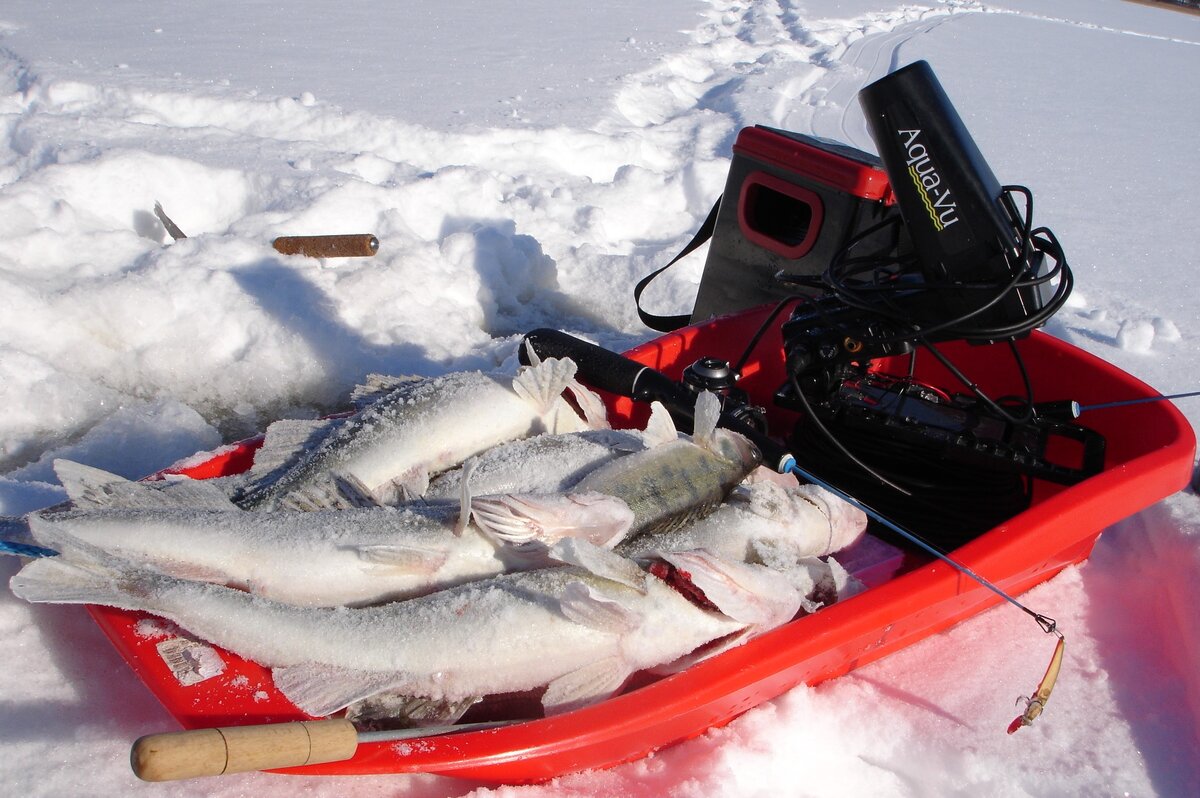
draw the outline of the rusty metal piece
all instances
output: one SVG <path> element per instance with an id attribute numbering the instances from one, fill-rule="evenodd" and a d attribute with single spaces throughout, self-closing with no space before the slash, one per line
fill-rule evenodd
<path id="1" fill-rule="evenodd" d="M 379 244 L 378 239 L 373 234 L 349 234 L 340 235 L 288 236 L 276 238 L 272 244 L 275 250 L 285 255 L 300 255 L 317 258 L 356 257 L 367 257 L 374 256 L 378 250 Z"/>

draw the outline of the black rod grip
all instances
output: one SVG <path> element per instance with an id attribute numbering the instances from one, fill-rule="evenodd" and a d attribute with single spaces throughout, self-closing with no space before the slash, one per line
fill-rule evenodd
<path id="1" fill-rule="evenodd" d="M 680 409 L 690 414 L 695 401 L 695 395 L 662 373 L 619 354 L 560 331 L 547 328 L 539 328 L 528 333 L 524 339 L 540 357 L 569 358 L 577 364 L 579 379 L 591 387 L 640 401 L 661 401 L 673 411 Z M 527 347 L 521 346 L 519 355 L 521 362 L 528 365 Z"/>
<path id="2" fill-rule="evenodd" d="M 693 429 L 696 393 L 658 371 L 616 353 L 554 329 L 540 328 L 527 333 L 525 340 L 540 358 L 569 358 L 577 363 L 579 379 L 591 387 L 644 402 L 659 401 L 666 407 L 679 427 L 689 433 Z M 722 412 L 718 425 L 742 434 L 758 447 L 768 465 L 779 470 L 781 463 L 791 456 L 785 447 L 730 413 Z M 522 344 L 519 355 L 520 361 L 529 366 L 527 348 Z"/>

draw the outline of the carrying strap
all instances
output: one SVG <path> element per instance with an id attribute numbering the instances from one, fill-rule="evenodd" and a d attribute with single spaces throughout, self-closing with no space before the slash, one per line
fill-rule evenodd
<path id="1" fill-rule="evenodd" d="M 645 289 L 653 279 L 698 248 L 712 237 L 716 224 L 720 202 L 719 198 L 707 217 L 688 244 L 667 264 L 646 276 L 635 287 L 633 293 L 639 316 L 645 325 L 659 332 L 670 332 L 690 324 L 690 314 L 662 316 L 650 313 L 643 309 L 640 303 L 640 297 Z"/>

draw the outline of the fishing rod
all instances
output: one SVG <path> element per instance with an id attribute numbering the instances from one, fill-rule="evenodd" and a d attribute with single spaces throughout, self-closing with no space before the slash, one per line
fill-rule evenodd
<path id="1" fill-rule="evenodd" d="M 528 333 L 526 340 L 538 355 L 544 357 L 569 357 L 576 361 L 581 378 L 596 388 L 641 401 L 660 401 L 686 429 L 692 422 L 696 392 L 656 370 L 606 349 L 553 329 L 539 329 Z M 949 565 L 1032 616 L 1047 633 L 1055 632 L 1055 621 L 1027 608 L 999 587 L 916 534 L 865 503 L 800 466 L 790 449 L 767 435 L 726 404 L 722 408 L 719 425 L 743 435 L 759 449 L 767 466 L 780 473 L 790 473 L 829 491 L 863 512 L 870 518 Z"/>
<path id="2" fill-rule="evenodd" d="M 904 526 L 800 466 L 788 447 L 767 435 L 754 419 L 738 409 L 739 402 L 728 394 L 722 397 L 722 410 L 718 424 L 742 435 L 758 447 L 767 466 L 780 473 L 790 473 L 830 492 L 863 512 L 870 518 L 953 568 L 1030 616 L 1044 632 L 1055 635 L 1058 640 L 1050 665 L 1037 691 L 1029 698 L 1026 712 L 1009 727 L 1010 733 L 1036 719 L 1049 696 L 1060 668 L 1065 640 L 1055 620 L 1029 608 L 998 586 Z M 580 378 L 592 387 L 642 402 L 658 401 L 666 407 L 682 428 L 691 430 L 697 391 L 648 366 L 558 330 L 543 328 L 527 333 L 519 358 L 528 364 L 527 345 L 540 357 L 570 358 L 578 364 Z"/>
<path id="3" fill-rule="evenodd" d="M 1169 401 L 1200 396 L 1200 390 L 1133 399 L 1098 403 L 1085 405 L 1075 401 L 1052 402 L 1037 406 L 1038 412 L 1043 415 L 1047 415 L 1071 418 L 1078 418 L 1084 413 L 1096 410 L 1107 409 Z"/>

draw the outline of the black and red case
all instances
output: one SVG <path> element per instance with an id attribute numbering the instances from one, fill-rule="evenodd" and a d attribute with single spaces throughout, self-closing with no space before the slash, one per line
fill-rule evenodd
<path id="1" fill-rule="evenodd" d="M 781 271 L 794 275 L 813 276 L 822 274 L 833 259 L 855 237 L 897 212 L 886 172 L 878 157 L 851 147 L 787 131 L 757 126 L 741 129 L 733 148 L 734 154 L 692 316 L 693 323 L 796 294 L 797 288 L 780 284 L 774 276 Z M 896 234 L 894 229 L 879 232 L 879 240 L 863 241 L 866 250 L 895 245 L 885 239 Z"/>

